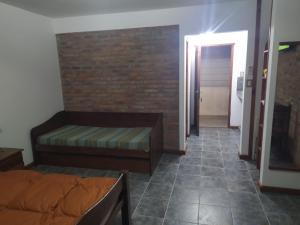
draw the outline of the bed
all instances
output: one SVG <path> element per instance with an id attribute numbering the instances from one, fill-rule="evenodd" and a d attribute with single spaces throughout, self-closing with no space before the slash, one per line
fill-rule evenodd
<path id="1" fill-rule="evenodd" d="M 161 156 L 163 147 L 163 136 L 162 113 L 122 113 L 100 112 L 83 112 L 61 111 L 45 122 L 31 130 L 31 140 L 35 164 L 44 164 L 60 166 L 67 166 L 91 168 L 101 169 L 124 170 L 128 170 L 136 172 L 147 172 L 152 174 Z"/>
<path id="2" fill-rule="evenodd" d="M 149 127 L 138 127 L 134 128 L 126 127 L 120 128 L 106 127 L 82 126 L 74 125 L 66 125 L 42 135 L 38 137 L 38 145 L 65 146 L 74 147 L 101 148 L 105 148 L 111 150 L 115 149 L 140 150 L 145 152 L 149 152 L 150 148 L 150 134 L 152 129 Z"/>
<path id="3" fill-rule="evenodd" d="M 24 170 L 15 170 L 17 171 L 0 172 L 0 224 L 11 225 L 9 224 L 18 225 L 109 225 L 121 209 L 122 225 L 131 225 L 130 215 L 129 198 L 127 179 L 127 173 L 122 173 L 119 178 L 98 177 L 96 178 L 82 178 L 77 176 L 61 174 L 42 174 L 36 171 Z"/>

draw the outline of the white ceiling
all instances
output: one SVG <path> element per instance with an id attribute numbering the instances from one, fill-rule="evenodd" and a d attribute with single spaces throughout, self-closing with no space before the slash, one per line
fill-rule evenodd
<path id="1" fill-rule="evenodd" d="M 64 17 L 77 16 L 99 14 L 103 14 L 120 12 L 133 11 L 146 10 L 168 8 L 173 8 L 178 7 L 212 3 L 216 3 L 233 1 L 235 0 L 0 0 L 2 2 L 8 4 L 33 12 L 46 16 L 55 18 Z"/>

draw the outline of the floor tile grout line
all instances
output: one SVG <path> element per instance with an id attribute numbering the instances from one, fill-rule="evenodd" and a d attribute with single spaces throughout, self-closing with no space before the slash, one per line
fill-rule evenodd
<path id="1" fill-rule="evenodd" d="M 232 222 L 233 225 L 234 223 L 234 221 L 232 209 L 230 206 L 229 208 Z M 226 179 L 226 175 L 224 178 L 227 186 L 227 190 L 229 194 L 229 190 L 228 179 Z M 222 148 L 222 147 L 220 139 L 220 134 L 218 130 L 218 138 L 219 136 L 218 140 L 220 145 L 221 150 Z M 223 160 L 224 170 L 224 175 L 225 173 L 225 166 L 223 154 L 221 154 L 222 162 Z"/>
<path id="2" fill-rule="evenodd" d="M 251 178 L 251 179 L 247 181 L 249 181 L 253 184 L 251 185 L 254 185 L 255 193 L 259 200 L 260 206 L 262 207 L 263 211 L 263 213 L 269 225 L 270 224 L 271 224 L 268 217 L 266 212 L 265 211 L 264 207 L 261 200 L 259 196 L 259 194 L 255 186 L 254 180 Z M 247 166 L 247 173 L 251 176 L 250 170 Z M 234 221 L 234 218 L 233 219 Z"/>
<path id="3" fill-rule="evenodd" d="M 199 186 L 198 199 L 198 205 L 197 220 L 197 224 L 200 224 L 200 200 L 201 192 L 200 188 L 202 188 L 200 187 Z M 202 141 L 201 139 L 202 146 L 201 149 L 203 152 L 204 148 L 204 136 L 201 136 Z M 201 173 L 202 169 L 200 169 L 200 186 L 201 186 L 201 180 L 202 178 L 201 179 L 202 175 L 201 177 L 202 174 Z M 202 165 L 202 158 L 203 160 L 202 154 L 203 154 L 201 151 L 201 167 Z"/>
<path id="4" fill-rule="evenodd" d="M 139 201 L 131 215 L 132 218 L 136 212 L 137 209 L 139 205 L 140 205 L 143 198 L 149 186 L 153 176 L 153 173 L 149 180 L 147 185 L 144 190 L 143 193 L 140 198 Z"/>
<path id="5" fill-rule="evenodd" d="M 179 161 L 178 166 L 176 170 L 176 173 L 173 185 L 172 186 L 171 195 L 170 193 L 169 199 L 167 205 L 166 211 L 163 219 L 163 223 L 165 222 L 166 218 L 166 214 L 170 204 L 172 195 L 174 191 L 176 181 L 177 181 L 179 175 L 180 175 L 178 171 L 179 171 L 180 164 L 181 165 L 185 165 L 183 164 L 182 163 L 182 158 L 180 158 Z M 145 189 L 141 197 L 141 199 L 143 198 L 148 187 L 152 179 L 151 180 L 150 178 L 149 183 Z M 198 213 L 198 221 L 196 222 L 199 222 L 199 213 L 200 205 L 200 200 L 199 198 L 198 208 L 199 206 Z M 221 160 L 224 162 L 223 152 L 221 151 L 220 153 L 221 157 Z M 222 147 L 221 144 L 220 138 L 218 138 L 219 146 Z M 201 141 L 201 140 L 202 136 L 199 140 L 202 142 L 201 143 L 199 146 L 203 146 L 203 141 Z M 249 168 L 248 168 L 244 171 L 247 171 L 249 174 Z M 204 166 L 201 163 L 200 165 L 196 165 L 202 167 Z M 231 211 L 231 216 L 233 220 L 233 217 L 232 213 Z M 199 152 L 201 152 L 205 149 L 201 148 L 203 149 Z M 215 168 L 219 168 L 221 167 L 213 167 Z M 183 174 L 184 177 L 187 174 Z M 190 151 L 188 148 L 187 151 Z M 220 137 L 219 133 L 218 136 L 219 137 Z M 194 176 L 198 176 L 200 175 L 196 175 Z M 135 213 L 135 215 L 139 215 L 137 214 Z M 224 170 L 224 168 L 221 168 L 222 169 Z M 226 152 L 224 152 L 224 153 L 228 153 Z M 140 204 L 141 203 L 137 204 L 140 205 Z M 138 207 L 137 205 L 136 209 Z M 207 166 L 210 167 L 212 166 Z M 204 158 L 206 158 L 205 156 Z"/>
<path id="6" fill-rule="evenodd" d="M 202 169 L 201 169 L 203 165 L 202 166 L 202 162 L 203 156 L 202 158 L 202 153 L 204 149 L 204 136 L 201 136 L 201 144 L 202 142 L 201 151 L 202 149 L 201 156 L 201 161 L 200 176 L 200 186 L 201 186 L 201 180 L 202 172 L 201 174 Z M 198 195 L 198 203 L 197 218 L 197 224 L 201 223 L 200 222 L 200 194 L 201 190 L 200 190 L 199 190 Z M 201 188 L 202 187 L 199 187 L 199 189 Z"/>
<path id="7" fill-rule="evenodd" d="M 180 162 L 179 165 L 177 168 L 175 178 L 173 183 L 171 192 L 169 198 L 169 200 L 168 200 L 165 212 L 162 223 L 162 225 L 164 225 L 166 218 L 167 213 L 171 200 L 172 195 L 174 191 L 175 184 L 177 179 L 179 167 L 180 167 Z M 181 162 L 181 159 L 180 160 Z"/>
<path id="8" fill-rule="evenodd" d="M 162 220 L 163 219 L 158 217 L 146 215 L 137 214 L 136 212 L 135 216 L 137 216 L 149 218 L 158 219 Z M 161 225 L 163 225 L 162 223 Z M 133 223 L 133 225 L 134 225 L 134 224 Z"/>
<path id="9" fill-rule="evenodd" d="M 260 205 L 262 208 L 262 210 L 265 216 L 267 221 L 268 221 L 268 225 L 271 225 L 271 223 L 268 217 L 268 216 L 267 212 L 266 212 L 263 204 L 258 191 L 255 186 L 255 189 Z M 252 179 L 252 183 L 255 185 L 255 183 Z M 250 174 L 250 171 L 249 172 Z"/>
<path id="10" fill-rule="evenodd" d="M 196 225 L 199 225 L 199 221 L 200 217 L 199 219 L 200 203 L 200 189 L 198 193 L 199 194 L 198 197 L 198 202 L 197 206 L 198 204 L 197 217 L 197 221 Z M 204 148 L 203 143 L 204 137 L 200 134 L 199 133 L 199 138 L 201 143 L 200 146 L 201 146 L 200 155 L 201 160 L 202 162 L 202 158 L 203 146 Z M 187 174 L 190 176 L 200 177 L 201 179 L 201 174 L 199 175 L 195 175 Z M 177 173 L 176 179 L 177 181 L 177 176 L 181 174 L 178 174 Z M 186 176 L 186 174 L 182 174 L 184 176 Z M 202 167 L 201 163 L 200 166 L 201 167 Z M 193 224 L 195 223 L 190 223 Z M 192 158 L 194 158 L 193 156 Z"/>

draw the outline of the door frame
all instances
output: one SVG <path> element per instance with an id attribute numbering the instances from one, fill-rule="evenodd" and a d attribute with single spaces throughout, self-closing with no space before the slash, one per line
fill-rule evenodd
<path id="1" fill-rule="evenodd" d="M 185 103 L 186 109 L 186 128 L 186 140 L 189 136 L 190 137 L 191 130 L 190 121 L 188 118 L 190 118 L 190 115 L 188 115 L 190 111 L 190 107 L 187 107 L 191 104 L 189 103 L 190 99 L 190 95 L 189 93 L 190 91 L 190 87 L 189 83 L 190 78 L 189 71 L 190 71 L 189 64 L 189 44 L 187 40 L 186 43 L 186 52 L 185 50 L 186 57 L 185 55 L 186 66 L 185 70 L 186 76 L 186 94 L 185 92 L 186 98 L 186 105 Z"/>
<path id="2" fill-rule="evenodd" d="M 254 145 L 253 144 L 254 140 L 254 136 L 255 116 L 255 109 L 257 93 L 256 89 L 257 87 L 257 83 L 259 60 L 260 34 L 261 23 L 262 5 L 262 0 L 256 0 L 257 7 L 256 8 L 256 22 L 255 33 L 254 60 L 253 67 L 252 88 L 251 96 L 250 109 L 250 122 L 249 133 L 248 154 L 245 158 L 250 160 L 252 158 L 253 154 L 253 149 Z"/>
<path id="3" fill-rule="evenodd" d="M 199 111 L 200 103 L 200 67 L 199 67 L 201 60 L 201 51 L 202 47 L 197 46 L 195 52 L 195 79 L 194 84 L 195 82 L 194 89 L 194 122 L 196 130 L 196 135 L 199 136 L 200 134 L 199 118 L 200 110 Z"/>
<path id="4" fill-rule="evenodd" d="M 234 48 L 235 44 L 233 43 L 228 45 L 231 46 L 231 52 L 230 67 L 229 88 L 229 96 L 228 113 L 228 119 L 227 124 L 228 128 L 233 128 L 235 127 L 231 126 L 230 122 L 231 116 L 231 106 L 232 90 L 232 86 L 233 70 L 233 65 L 234 61 L 233 63 L 234 55 Z"/>
<path id="5" fill-rule="evenodd" d="M 232 86 L 233 68 L 234 49 L 235 43 L 228 43 L 226 44 L 222 44 L 204 45 L 198 46 L 196 47 L 195 64 L 195 84 L 194 97 L 195 95 L 194 102 L 194 122 L 196 126 L 196 132 L 198 135 L 200 126 L 199 125 L 200 109 L 199 111 L 200 104 L 199 99 L 200 101 L 200 81 L 201 73 L 200 73 L 201 57 L 198 55 L 202 56 L 202 51 L 201 51 L 203 47 L 215 47 L 230 46 L 231 48 L 230 70 L 229 81 L 229 97 L 228 102 L 229 100 L 228 106 L 228 110 L 227 127 L 230 128 L 236 128 L 230 125 L 231 109 Z M 197 91 L 199 87 L 199 92 L 197 97 Z"/>

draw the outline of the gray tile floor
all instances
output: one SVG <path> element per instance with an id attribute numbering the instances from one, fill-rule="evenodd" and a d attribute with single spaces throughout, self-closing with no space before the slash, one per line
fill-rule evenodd
<path id="1" fill-rule="evenodd" d="M 183 156 L 164 154 L 152 177 L 146 174 L 130 173 L 130 187 L 132 216 L 134 225 L 249 225 L 300 225 L 300 197 L 280 194 L 261 193 L 256 185 L 259 174 L 254 163 L 238 160 L 239 131 L 223 128 L 203 128 L 200 132 L 200 137 L 191 136 L 188 141 L 187 154 Z M 38 170 L 46 172 L 56 172 L 69 173 L 84 176 L 117 176 L 118 172 L 101 170 L 39 166 Z M 116 221 L 114 225 L 119 225 L 121 221 Z"/>

